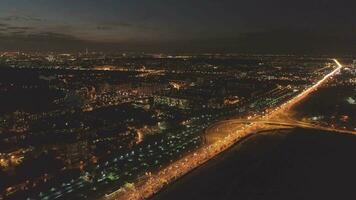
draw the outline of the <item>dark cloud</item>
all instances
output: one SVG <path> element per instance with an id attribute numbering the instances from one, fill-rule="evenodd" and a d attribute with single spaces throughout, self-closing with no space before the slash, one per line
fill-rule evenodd
<path id="1" fill-rule="evenodd" d="M 36 20 L 35 21 L 39 20 L 39 19 L 27 16 L 26 17 L 20 16 L 10 16 L 6 17 L 0 18 L 0 20 L 5 22 L 6 23 L 1 23 L 0 21 L 0 31 L 4 33 L 5 34 L 13 34 L 17 35 L 24 34 L 28 33 L 26 32 L 34 29 L 34 27 L 28 26 L 23 26 L 13 25 L 17 23 L 11 21 L 21 20 L 32 21 Z"/>
<path id="2" fill-rule="evenodd" d="M 81 40 L 74 36 L 66 34 L 51 32 L 42 32 L 38 33 L 35 33 L 27 35 L 27 37 L 36 40 L 40 40 L 57 41 L 81 41 Z"/>
<path id="3" fill-rule="evenodd" d="M 235 44 L 240 47 L 242 51 L 248 51 L 253 52 L 253 51 L 277 53 L 285 52 L 290 53 L 323 53 L 327 54 L 346 53 L 356 53 L 356 39 L 354 36 L 356 32 L 350 28 L 347 30 L 327 29 L 315 30 L 295 29 L 279 30 L 275 30 L 251 33 L 243 34 L 238 39 L 239 43 Z"/>
<path id="4" fill-rule="evenodd" d="M 82 50 L 87 47 L 94 49 L 98 44 L 94 42 L 82 40 L 78 38 L 71 35 L 49 32 L 34 33 L 28 34 L 22 31 L 17 31 L 19 32 L 15 32 L 7 34 L 0 34 L 0 42 L 2 50 L 14 50 L 18 49 L 26 51 L 64 51 L 75 51 Z"/>
<path id="5" fill-rule="evenodd" d="M 107 31 L 108 30 L 112 30 L 115 28 L 108 26 L 97 26 L 96 29 L 99 30 Z"/>
<path id="6" fill-rule="evenodd" d="M 21 26 L 7 26 L 6 29 L 9 30 L 29 30 L 33 29 L 33 27 Z"/>
<path id="7" fill-rule="evenodd" d="M 117 23 L 114 22 L 112 23 L 106 23 L 109 25 L 114 26 L 125 27 L 129 27 L 133 26 L 133 24 L 125 22 L 115 22 Z"/>
<path id="8" fill-rule="evenodd" d="M 28 32 L 24 31 L 18 30 L 20 31 L 11 31 L 10 34 L 15 35 L 22 35 L 27 33 Z"/>
<path id="9" fill-rule="evenodd" d="M 349 30 L 318 30 L 292 29 L 294 30 L 286 29 L 281 29 L 266 31 L 242 33 L 235 37 L 225 38 L 212 38 L 200 40 L 198 39 L 193 39 L 188 42 L 182 41 L 176 42 L 177 46 L 175 46 L 194 50 L 195 51 L 227 52 L 260 53 L 266 53 L 311 54 L 355 54 L 356 39 L 355 35 L 356 31 L 350 28 Z"/>
<path id="10" fill-rule="evenodd" d="M 251 53 L 279 53 L 302 54 L 306 53 L 315 54 L 352 54 L 356 53 L 356 39 L 353 30 L 345 34 L 345 31 L 328 31 L 328 35 L 308 30 L 271 30 L 273 31 L 253 32 L 246 33 L 230 38 L 218 38 L 182 40 L 150 41 L 129 41 L 118 43 L 108 43 L 83 40 L 71 35 L 51 32 L 47 32 L 32 34 L 27 34 L 21 31 L 8 35 L 0 35 L 0 43 L 3 49 L 14 50 L 13 47 L 23 50 L 50 51 L 83 51 L 86 47 L 92 50 L 109 51 L 129 51 L 163 52 L 192 52 L 197 53 L 212 52 L 240 53 L 238 52 Z"/>
<path id="11" fill-rule="evenodd" d="M 33 27 L 23 26 L 12 26 L 8 24 L 0 24 L 0 31 L 5 34 L 17 34 L 15 35 L 22 34 L 26 34 L 27 32 L 28 31 L 34 29 Z"/>
<path id="12" fill-rule="evenodd" d="M 124 22 L 104 22 L 102 23 L 95 28 L 98 30 L 103 31 L 116 30 L 122 28 L 128 28 L 145 30 L 156 30 L 158 29 L 144 24 L 136 24 Z"/>
<path id="13" fill-rule="evenodd" d="M 44 20 L 36 17 L 31 16 L 15 15 L 11 15 L 13 16 L 9 16 L 1 18 L 0 19 L 4 21 L 35 21 L 40 22 L 38 21 L 42 21 Z"/>
<path id="14" fill-rule="evenodd" d="M 91 40 L 84 40 L 74 36 L 67 34 L 63 34 L 52 32 L 44 32 L 40 33 L 33 33 L 29 34 L 25 33 L 7 34 L 0 34 L 0 42 L 2 50 L 39 51 L 73 52 L 82 51 L 86 48 L 97 51 L 108 51 L 112 52 L 123 51 L 134 51 L 138 50 L 143 51 L 151 51 L 153 52 L 152 48 L 156 48 L 154 49 L 157 50 L 157 44 L 153 43 L 141 42 L 135 41 L 123 42 L 119 43 L 90 41 Z"/>
<path id="15" fill-rule="evenodd" d="M 124 28 L 133 27 L 134 25 L 130 23 L 124 22 L 105 22 L 103 23 L 102 23 L 96 27 L 98 31 L 99 30 L 105 30 L 103 31 L 110 30 L 114 30 L 120 28 Z"/>
<path id="16" fill-rule="evenodd" d="M 8 27 L 8 24 L 0 23 L 0 28 Z"/>

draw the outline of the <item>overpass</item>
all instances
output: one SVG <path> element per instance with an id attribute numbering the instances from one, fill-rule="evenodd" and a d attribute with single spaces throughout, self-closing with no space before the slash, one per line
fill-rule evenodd
<path id="1" fill-rule="evenodd" d="M 213 132 L 226 132 L 228 128 L 230 131 L 235 131 L 235 129 L 240 129 L 244 126 L 252 126 L 256 127 L 255 132 L 257 132 L 269 130 L 273 130 L 281 128 L 285 129 L 288 128 L 296 128 L 315 129 L 346 134 L 351 134 L 356 135 L 356 131 L 352 130 L 342 129 L 324 126 L 313 123 L 310 123 L 302 121 L 291 119 L 286 120 L 274 119 L 265 119 L 252 119 L 251 120 L 245 119 L 233 119 L 221 121 L 214 124 L 207 128 L 204 135 L 205 137 L 209 137 Z M 207 140 L 209 138 L 204 138 Z"/>

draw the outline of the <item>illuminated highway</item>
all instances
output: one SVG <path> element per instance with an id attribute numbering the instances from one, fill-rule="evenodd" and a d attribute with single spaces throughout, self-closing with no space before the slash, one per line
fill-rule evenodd
<path id="1" fill-rule="evenodd" d="M 313 129 L 322 130 L 330 132 L 335 132 L 345 134 L 352 134 L 356 135 L 356 131 L 352 130 L 339 129 L 330 127 L 327 127 L 311 123 L 300 121 L 288 119 L 287 120 L 275 119 L 266 120 L 264 119 L 254 119 L 250 120 L 244 119 L 235 119 L 231 120 L 227 120 L 218 122 L 207 128 L 206 133 L 208 136 L 206 139 L 207 143 L 212 143 L 219 139 L 221 133 L 230 133 L 234 131 L 238 131 L 244 124 L 248 126 L 252 126 L 259 123 L 258 133 L 260 131 L 273 130 L 281 128 L 285 129 L 288 128 L 296 128 Z"/>
<path id="2" fill-rule="evenodd" d="M 333 76 L 338 73 L 343 66 L 335 59 L 334 60 L 337 66 L 334 70 L 290 100 L 275 108 L 264 112 L 264 115 L 260 115 L 248 116 L 247 119 L 236 119 L 221 121 L 209 127 L 205 132 L 206 142 L 202 147 L 165 167 L 156 173 L 148 173 L 135 184 L 129 184 L 122 188 L 110 194 L 108 194 L 102 199 L 126 199 L 135 200 L 148 198 L 156 193 L 168 184 L 201 165 L 247 136 L 260 131 L 264 130 L 287 127 L 292 127 L 313 128 L 350 134 L 356 134 L 355 131 L 340 130 L 292 120 L 287 117 L 289 109 L 298 103 L 317 89 Z"/>

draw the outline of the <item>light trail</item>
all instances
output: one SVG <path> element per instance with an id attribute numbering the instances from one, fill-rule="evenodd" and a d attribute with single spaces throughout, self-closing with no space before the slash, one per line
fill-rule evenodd
<path id="1" fill-rule="evenodd" d="M 337 64 L 338 67 L 328 74 L 326 75 L 320 80 L 310 87 L 306 89 L 302 92 L 292 99 L 283 104 L 277 108 L 276 108 L 274 113 L 273 114 L 272 112 L 270 117 L 276 116 L 274 115 L 278 114 L 277 110 L 279 109 L 282 112 L 289 108 L 293 106 L 301 100 L 303 99 L 311 93 L 316 90 L 325 82 L 331 77 L 340 71 L 343 66 L 335 59 L 332 60 Z"/>
<path id="2" fill-rule="evenodd" d="M 252 124 L 233 125 L 232 123 L 227 123 L 223 126 L 231 131 L 224 137 L 211 144 L 208 144 L 176 161 L 172 163 L 158 172 L 153 174 L 147 172 L 147 176 L 142 178 L 143 181 L 138 183 L 132 188 L 126 189 L 122 188 L 112 193 L 105 196 L 104 199 L 123 199 L 136 200 L 147 199 L 162 189 L 163 187 L 194 169 L 200 166 L 236 143 L 246 136 L 247 136 L 264 128 L 265 124 L 262 122 L 258 122 L 259 119 L 267 118 L 268 119 L 285 112 L 294 105 L 317 89 L 331 77 L 339 72 L 343 66 L 335 59 L 333 59 L 337 66 L 333 71 L 326 75 L 320 80 L 290 100 L 275 109 L 273 109 L 262 116 L 248 117 L 248 120 L 253 120 L 257 121 Z"/>
<path id="3" fill-rule="evenodd" d="M 240 124 L 262 123 L 266 125 L 266 129 L 270 129 L 269 127 L 270 125 L 274 126 L 274 125 L 278 126 L 293 127 L 297 127 L 311 129 L 317 129 L 321 130 L 337 132 L 347 134 L 351 134 L 356 135 L 356 131 L 352 130 L 339 129 L 330 127 L 321 126 L 316 124 L 295 120 L 287 120 L 281 119 L 283 120 L 276 119 L 272 119 L 268 120 L 262 119 L 249 120 L 243 119 L 231 119 L 229 120 L 221 121 L 214 124 L 210 129 L 215 130 L 219 129 L 221 127 L 226 127 L 227 125 L 233 127 Z"/>
<path id="4" fill-rule="evenodd" d="M 339 67 L 343 67 L 338 61 L 337 59 L 333 59 L 333 60 Z"/>

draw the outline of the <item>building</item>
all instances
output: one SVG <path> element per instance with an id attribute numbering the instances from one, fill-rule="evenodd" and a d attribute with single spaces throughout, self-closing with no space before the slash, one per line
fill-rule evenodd
<path id="1" fill-rule="evenodd" d="M 164 105 L 172 107 L 175 107 L 179 109 L 195 109 L 214 108 L 212 109 L 221 108 L 224 106 L 224 95 L 217 94 L 216 92 L 211 92 L 204 90 L 186 89 L 188 90 L 170 90 L 158 95 L 155 95 L 153 100 L 155 105 Z"/>
<path id="2" fill-rule="evenodd" d="M 192 104 L 191 103 L 188 99 L 177 97 L 176 97 L 165 95 L 159 96 L 161 95 L 158 95 L 154 96 L 154 104 L 157 105 L 166 105 L 172 107 L 176 107 L 180 109 L 188 109 L 192 108 Z"/>

